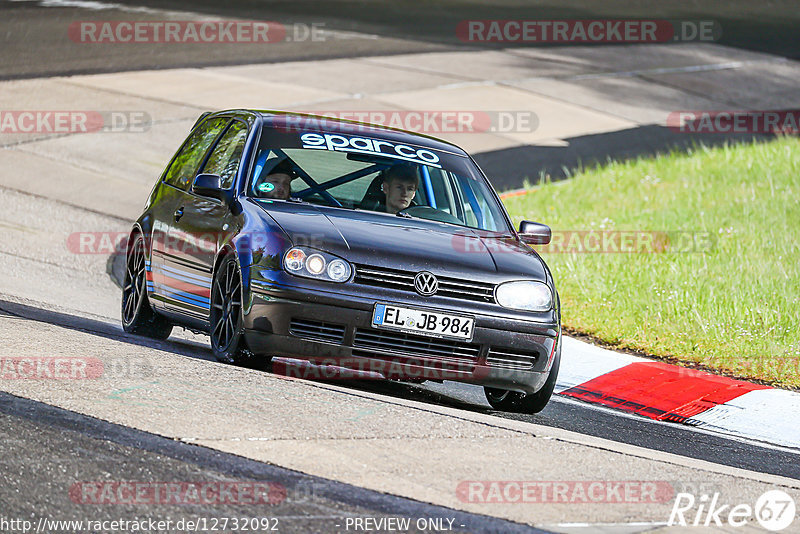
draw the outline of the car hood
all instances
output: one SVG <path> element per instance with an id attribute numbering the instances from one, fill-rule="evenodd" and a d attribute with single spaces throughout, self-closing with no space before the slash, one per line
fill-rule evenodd
<path id="1" fill-rule="evenodd" d="M 480 272 L 496 281 L 523 278 L 547 281 L 547 274 L 543 262 L 535 252 L 512 236 L 504 236 L 491 232 L 485 232 L 427 220 L 401 218 L 388 214 L 357 210 L 350 210 L 287 202 L 257 202 L 284 231 L 294 244 L 323 250 L 340 256 L 353 263 L 415 271 L 427 270 L 444 276 L 468 277 Z"/>

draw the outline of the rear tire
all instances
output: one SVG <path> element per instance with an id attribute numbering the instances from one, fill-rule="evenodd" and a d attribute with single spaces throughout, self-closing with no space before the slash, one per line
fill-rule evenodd
<path id="1" fill-rule="evenodd" d="M 559 336 L 559 342 L 551 369 L 545 384 L 538 392 L 531 394 L 488 387 L 484 387 L 485 395 L 490 405 L 496 410 L 509 412 L 531 414 L 541 412 L 547 405 L 552 395 L 555 386 L 560 365 L 561 345 L 561 336 Z"/>
<path id="2" fill-rule="evenodd" d="M 152 310 L 147 296 L 144 239 L 142 235 L 137 233 L 127 251 L 126 260 L 126 269 L 121 302 L 121 315 L 123 328 L 125 332 L 161 340 L 166 340 L 170 335 L 174 325 Z"/>

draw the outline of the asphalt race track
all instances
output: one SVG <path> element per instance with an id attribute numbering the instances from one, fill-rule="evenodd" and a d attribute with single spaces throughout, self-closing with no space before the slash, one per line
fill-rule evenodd
<path id="1" fill-rule="evenodd" d="M 753 503 L 767 490 L 782 489 L 800 503 L 800 447 L 785 447 L 630 415 L 556 395 L 543 412 L 529 417 L 492 411 L 480 388 L 446 382 L 417 384 L 369 380 L 306 380 L 274 372 L 272 364 L 250 369 L 221 365 L 212 358 L 207 338 L 177 328 L 169 340 L 157 342 L 125 334 L 119 324 L 119 258 L 107 249 L 75 250 L 81 235 L 126 233 L 162 167 L 204 109 L 245 106 L 315 110 L 389 109 L 440 108 L 495 109 L 535 110 L 540 124 L 534 132 L 453 134 L 489 172 L 497 189 L 511 190 L 534 178 L 539 165 L 554 176 L 580 163 L 686 147 L 699 138 L 671 133 L 662 120 L 673 109 L 786 108 L 797 104 L 800 69 L 797 62 L 796 9 L 784 2 L 759 18 L 736 1 L 718 9 L 649 12 L 643 5 L 630 17 L 716 19 L 728 31 L 720 42 L 632 47 L 554 47 L 529 50 L 467 46 L 445 29 L 466 18 L 522 18 L 534 16 L 523 2 L 504 2 L 503 11 L 487 2 L 438 2 L 424 9 L 415 3 L 305 2 L 229 2 L 114 2 L 0 2 L 0 34 L 5 40 L 0 66 L 0 110 L 91 109 L 145 114 L 147 127 L 89 134 L 0 132 L 0 341 L 4 349 L 0 358 L 78 358 L 104 371 L 88 380 L 0 380 L 0 532 L 22 532 L 21 520 L 44 532 L 126 531 L 118 525 L 91 528 L 48 523 L 54 520 L 98 521 L 171 520 L 170 532 L 197 531 L 185 521 L 230 521 L 215 531 L 236 532 L 232 518 L 256 518 L 282 532 L 444 532 L 665 532 L 676 493 L 713 496 L 728 504 Z M 287 41 L 263 48 L 122 45 L 99 48 L 68 41 L 65 28 L 79 20 L 182 20 L 199 17 L 270 19 L 287 24 L 322 24 L 330 34 L 325 42 Z M 518 503 L 467 499 L 462 489 L 469 481 L 653 483 L 670 489 L 666 498 Z M 233 484 L 236 488 L 268 487 L 272 501 L 197 502 L 183 494 L 175 500 L 93 501 L 84 488 L 100 484 Z M 628 13 L 611 1 L 603 8 L 586 3 L 569 9 L 540 4 L 550 17 L 581 18 L 597 10 L 607 19 Z M 362 522 L 412 517 L 411 528 Z M 762 532 L 753 518 L 745 527 L 718 531 Z M 721 136 L 706 141 L 748 139 L 754 136 Z"/>

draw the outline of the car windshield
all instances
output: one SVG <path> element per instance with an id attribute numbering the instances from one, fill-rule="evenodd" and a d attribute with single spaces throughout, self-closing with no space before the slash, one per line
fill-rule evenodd
<path id="1" fill-rule="evenodd" d="M 277 200 L 297 200 L 339 208 L 367 210 L 429 220 L 488 231 L 509 233 L 508 224 L 496 197 L 472 162 L 464 156 L 408 144 L 401 144 L 369 138 L 311 132 L 300 136 L 301 142 L 297 143 L 283 135 L 267 135 L 262 137 L 247 187 L 247 196 Z"/>

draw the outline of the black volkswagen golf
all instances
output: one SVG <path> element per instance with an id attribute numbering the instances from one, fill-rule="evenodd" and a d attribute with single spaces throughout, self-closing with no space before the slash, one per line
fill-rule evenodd
<path id="1" fill-rule="evenodd" d="M 544 408 L 552 394 L 559 368 L 561 344 L 559 300 L 549 268 L 529 244 L 546 244 L 551 239 L 548 226 L 523 220 L 517 233 L 496 193 L 471 157 L 457 146 L 434 138 L 378 126 L 285 112 L 234 110 L 202 115 L 155 185 L 127 243 L 126 274 L 122 297 L 122 321 L 125 331 L 165 339 L 175 325 L 209 334 L 214 355 L 222 362 L 241 363 L 254 358 L 294 358 L 406 380 L 451 380 L 484 386 L 489 403 L 498 410 L 534 413 Z"/>

